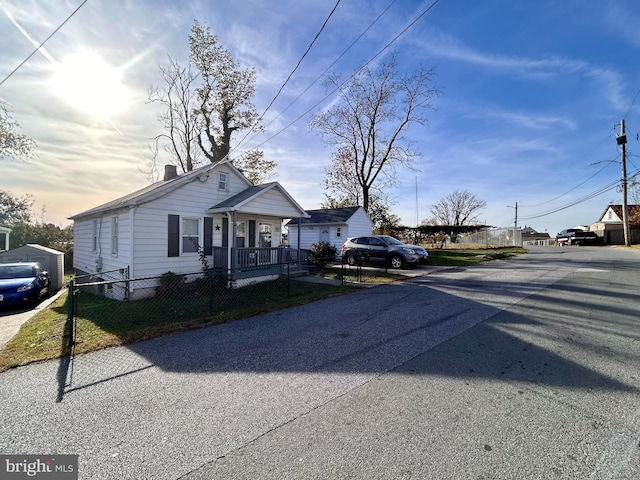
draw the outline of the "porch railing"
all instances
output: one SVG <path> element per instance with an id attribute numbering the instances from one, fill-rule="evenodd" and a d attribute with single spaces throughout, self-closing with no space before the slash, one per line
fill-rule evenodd
<path id="1" fill-rule="evenodd" d="M 305 250 L 282 247 L 263 248 L 255 247 L 237 247 L 232 249 L 232 268 L 248 269 L 261 268 L 293 263 L 303 263 L 308 256 L 309 252 Z M 228 251 L 227 247 L 215 247 L 214 245 L 212 254 L 213 260 L 211 265 L 215 268 L 228 269 Z"/>

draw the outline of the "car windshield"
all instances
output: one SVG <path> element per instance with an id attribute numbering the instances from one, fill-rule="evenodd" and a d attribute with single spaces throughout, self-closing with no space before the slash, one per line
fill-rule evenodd
<path id="1" fill-rule="evenodd" d="M 32 267 L 28 266 L 4 266 L 0 265 L 0 279 L 26 278 L 34 276 Z"/>
<path id="2" fill-rule="evenodd" d="M 388 245 L 403 245 L 403 242 L 393 237 L 387 236 L 381 236 L 377 238 L 379 238 L 383 241 Z"/>

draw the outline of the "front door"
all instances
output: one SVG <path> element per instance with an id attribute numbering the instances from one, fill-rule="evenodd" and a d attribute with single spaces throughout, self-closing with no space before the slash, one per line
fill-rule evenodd
<path id="1" fill-rule="evenodd" d="M 268 223 L 259 222 L 259 246 L 261 254 L 260 255 L 260 259 L 262 263 L 271 263 L 270 259 L 271 251 L 269 250 L 272 246 L 272 224 Z"/>

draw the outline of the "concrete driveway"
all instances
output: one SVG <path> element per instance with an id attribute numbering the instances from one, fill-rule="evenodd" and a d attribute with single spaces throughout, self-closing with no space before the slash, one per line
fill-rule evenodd
<path id="1" fill-rule="evenodd" d="M 18 332 L 23 323 L 27 321 L 40 311 L 46 308 L 58 298 L 66 289 L 63 288 L 49 297 L 40 302 L 36 307 L 23 308 L 7 306 L 0 307 L 0 349 L 2 349 Z"/>

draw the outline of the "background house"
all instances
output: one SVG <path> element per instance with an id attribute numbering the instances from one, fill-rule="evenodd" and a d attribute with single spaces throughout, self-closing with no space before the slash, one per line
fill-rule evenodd
<path id="1" fill-rule="evenodd" d="M 598 221 L 590 225 L 590 230 L 596 232 L 599 237 L 602 237 L 605 244 L 624 245 L 624 233 L 622 209 L 622 205 L 618 204 L 610 204 L 604 211 Z M 627 209 L 630 231 L 630 243 L 635 244 L 640 243 L 640 205 L 628 205 Z"/>
<path id="2" fill-rule="evenodd" d="M 374 225 L 365 210 L 359 206 L 341 208 L 306 210 L 308 218 L 295 218 L 286 223 L 288 231 L 288 242 L 291 247 L 309 250 L 314 242 L 327 242 L 333 245 L 339 250 L 346 239 L 354 236 L 371 235 Z"/>
<path id="3" fill-rule="evenodd" d="M 278 182 L 255 186 L 230 163 L 224 160 L 177 176 L 175 165 L 166 165 L 164 179 L 138 191 L 70 217 L 74 222 L 74 266 L 78 275 L 89 274 L 94 278 L 109 278 L 107 272 L 113 272 L 113 278 L 131 278 L 154 277 L 170 272 L 178 274 L 199 272 L 203 267 L 203 258 L 210 267 L 228 270 L 229 275 L 240 275 L 239 267 L 276 264 L 278 259 L 283 219 L 307 215 Z M 116 299 L 132 292 L 111 292 Z"/>
<path id="4" fill-rule="evenodd" d="M 538 232 L 534 229 L 525 225 L 521 230 L 522 246 L 528 246 L 539 245 L 537 246 L 551 245 L 553 241 L 550 236 L 547 232 Z"/>
<path id="5" fill-rule="evenodd" d="M 6 227 L 0 226 L 0 251 L 5 251 L 9 249 L 9 236 L 12 230 L 11 229 Z"/>

